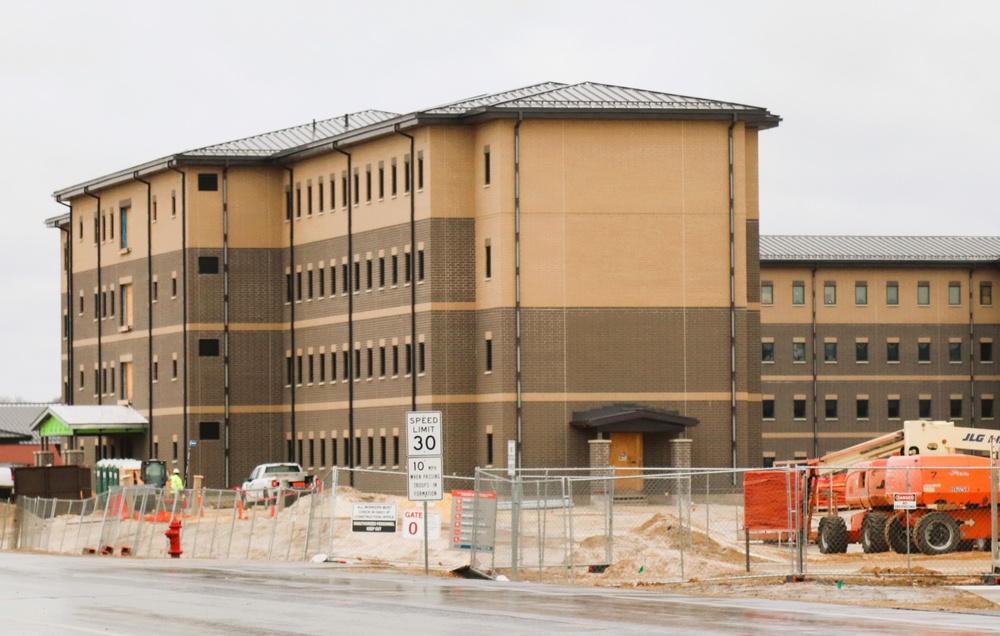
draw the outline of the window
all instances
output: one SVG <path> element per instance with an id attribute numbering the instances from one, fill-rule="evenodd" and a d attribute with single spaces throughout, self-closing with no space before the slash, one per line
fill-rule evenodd
<path id="1" fill-rule="evenodd" d="M 490 148 L 488 145 L 484 147 L 484 185 L 489 186 L 491 183 L 491 163 Z"/>
<path id="2" fill-rule="evenodd" d="M 155 302 L 158 300 L 158 281 L 154 279 L 152 282 L 152 301 Z"/>
<path id="3" fill-rule="evenodd" d="M 399 465 L 399 436 L 394 434 L 393 439 L 393 465 Z"/>
<path id="4" fill-rule="evenodd" d="M 386 349 L 384 345 L 380 345 L 379 350 L 379 378 L 385 378 L 386 374 Z"/>
<path id="5" fill-rule="evenodd" d="M 321 298 L 325 295 L 325 270 L 324 266 L 317 269 L 318 275 L 318 297 Z"/>
<path id="6" fill-rule="evenodd" d="M 198 256 L 198 274 L 219 274 L 219 258 L 214 256 Z"/>
<path id="7" fill-rule="evenodd" d="M 900 419 L 900 402 L 899 398 L 889 398 L 887 401 L 887 415 L 889 419 Z"/>
<path id="8" fill-rule="evenodd" d="M 290 186 L 285 186 L 285 220 L 290 221 L 292 217 L 293 200 Z"/>
<path id="9" fill-rule="evenodd" d="M 824 361 L 829 363 L 837 361 L 837 342 L 824 342 Z"/>
<path id="10" fill-rule="evenodd" d="M 869 419 L 869 400 L 866 398 L 857 398 L 856 403 L 856 415 L 857 419 Z"/>
<path id="11" fill-rule="evenodd" d="M 176 380 L 178 377 L 178 361 L 175 356 L 172 360 L 172 380 Z"/>
<path id="12" fill-rule="evenodd" d="M 398 376 L 399 372 L 399 349 L 397 344 L 392 344 L 392 376 L 394 377 Z"/>
<path id="13" fill-rule="evenodd" d="M 887 342 L 887 362 L 899 362 L 899 342 Z"/>
<path id="14" fill-rule="evenodd" d="M 198 191 L 218 191 L 218 174 L 214 173 L 198 173 Z"/>
<path id="15" fill-rule="evenodd" d="M 317 183 L 318 205 L 318 212 L 322 213 L 324 210 L 324 182 L 320 178 Z"/>
<path id="16" fill-rule="evenodd" d="M 897 282 L 887 282 L 886 287 L 886 304 L 890 306 L 897 306 L 899 303 L 899 290 Z"/>
<path id="17" fill-rule="evenodd" d="M 286 273 L 286 303 L 291 303 L 293 299 L 294 295 L 293 279 L 291 273 Z"/>
<path id="18" fill-rule="evenodd" d="M 487 373 L 491 373 L 493 369 L 493 346 L 492 337 L 487 337 L 485 341 L 485 370 Z"/>
<path id="19" fill-rule="evenodd" d="M 775 402 L 773 398 L 768 398 L 762 399 L 762 418 L 766 420 L 773 420 L 775 417 Z"/>
<path id="20" fill-rule="evenodd" d="M 930 362 L 931 354 L 931 344 L 928 342 L 918 342 L 918 362 L 924 362 L 922 363 Z"/>
<path id="21" fill-rule="evenodd" d="M 825 419 L 837 419 L 838 415 L 837 406 L 838 406 L 838 402 L 837 398 L 833 398 L 827 397 L 825 400 Z"/>
<path id="22" fill-rule="evenodd" d="M 925 419 L 931 417 L 931 399 L 927 398 L 918 398 L 918 417 Z"/>
<path id="23" fill-rule="evenodd" d="M 309 353 L 307 358 L 308 366 L 308 383 L 313 385 L 315 378 L 314 374 L 315 364 L 315 357 L 313 353 Z"/>
<path id="24" fill-rule="evenodd" d="M 378 196 L 379 200 L 383 200 L 385 195 L 384 180 L 385 171 L 384 168 L 384 162 L 380 161 L 378 165 Z M 384 463 L 384 452 L 383 454 L 383 465 Z"/>
<path id="25" fill-rule="evenodd" d="M 120 242 L 119 240 L 120 249 L 125 250 L 129 249 L 128 236 L 128 227 L 131 207 L 127 206 L 120 207 Z"/>
<path id="26" fill-rule="evenodd" d="M 124 330 L 130 330 L 133 326 L 133 288 L 132 284 L 121 284 L 119 291 L 119 297 L 121 305 L 120 310 L 119 327 Z"/>
<path id="27" fill-rule="evenodd" d="M 342 355 L 343 369 L 343 373 L 342 377 L 343 381 L 348 381 L 350 378 L 350 352 L 345 348 Z"/>
<path id="28" fill-rule="evenodd" d="M 286 354 L 286 386 L 291 386 L 294 380 L 294 363 L 291 354 Z"/>
<path id="29" fill-rule="evenodd" d="M 949 301 L 949 305 L 956 306 L 961 304 L 961 282 L 950 282 L 948 294 Z"/>
<path id="30" fill-rule="evenodd" d="M 349 275 L 349 265 L 346 263 L 342 263 L 342 294 L 346 295 L 349 291 L 350 284 L 349 283 L 350 278 Z"/>
<path id="31" fill-rule="evenodd" d="M 993 361 L 992 354 L 992 340 L 982 340 L 980 343 L 980 362 L 985 363 L 990 363 Z"/>
<path id="32" fill-rule="evenodd" d="M 367 276 L 366 283 L 366 288 L 369 292 L 373 287 L 373 262 L 371 258 L 366 259 L 366 272 Z"/>
<path id="33" fill-rule="evenodd" d="M 390 192 L 392 197 L 395 197 L 397 193 L 397 166 L 396 159 L 394 156 L 391 160 L 390 175 Z"/>
<path id="34" fill-rule="evenodd" d="M 761 305 L 773 305 L 773 283 L 769 282 L 765 282 L 761 284 Z"/>
<path id="35" fill-rule="evenodd" d="M 396 286 L 398 283 L 398 254 L 392 254 L 391 259 L 391 282 L 392 286 Z"/>
<path id="36" fill-rule="evenodd" d="M 152 368 L 152 381 L 157 383 L 158 379 L 158 360 L 154 358 Z"/>
<path id="37" fill-rule="evenodd" d="M 303 382 L 303 373 L 304 367 L 303 360 L 303 356 L 300 354 L 296 356 L 296 384 L 300 386 Z"/>
<path id="38" fill-rule="evenodd" d="M 805 305 L 805 287 L 803 282 L 793 282 L 792 287 L 792 305 Z"/>
<path id="39" fill-rule="evenodd" d="M 984 419 L 993 419 L 994 415 L 993 410 L 993 398 L 985 396 L 981 398 L 981 417 Z"/>
<path id="40" fill-rule="evenodd" d="M 950 399 L 949 416 L 952 419 L 962 419 L 963 403 L 963 398 L 958 398 L 953 397 Z"/>
<path id="41" fill-rule="evenodd" d="M 345 208 L 348 206 L 349 199 L 348 176 L 347 170 L 342 171 L 341 183 L 342 185 L 341 189 L 342 195 L 342 207 Z"/>
<path id="42" fill-rule="evenodd" d="M 992 306 L 992 284 L 989 282 L 980 282 L 980 305 L 988 306 Z"/>
<path id="43" fill-rule="evenodd" d="M 417 158 L 417 186 L 418 190 L 422 190 L 424 187 L 424 162 L 423 155 L 422 151 L 418 151 Z"/>
<path id="44" fill-rule="evenodd" d="M 426 369 L 426 358 L 425 354 L 426 350 L 425 343 L 420 341 L 418 344 L 418 353 L 419 373 L 421 374 L 425 373 Z"/>
<path id="45" fill-rule="evenodd" d="M 803 398 L 795 398 L 793 401 L 793 415 L 794 419 L 800 420 L 806 418 L 806 400 Z"/>
<path id="46" fill-rule="evenodd" d="M 404 254 L 405 268 L 405 283 L 408 284 L 412 281 L 412 260 L 410 251 Z"/>
<path id="47" fill-rule="evenodd" d="M 918 282 L 917 291 L 917 303 L 921 306 L 926 306 L 930 305 L 930 282 Z"/>
<path id="48" fill-rule="evenodd" d="M 409 376 L 412 374 L 413 367 L 412 352 L 412 344 L 408 342 L 405 346 L 405 358 L 406 366 L 405 364 L 406 375 Z"/>
<path id="49" fill-rule="evenodd" d="M 836 305 L 836 283 L 831 281 L 824 282 L 824 305 Z"/>
<path id="50" fill-rule="evenodd" d="M 488 238 L 485 245 L 485 278 L 488 280 L 492 278 L 492 253 L 491 244 Z"/>
<path id="51" fill-rule="evenodd" d="M 326 382 L 326 358 L 325 353 L 321 351 L 318 356 L 319 380 L 320 385 Z"/>
<path id="52" fill-rule="evenodd" d="M 312 300 L 314 296 L 314 274 L 312 269 L 307 270 L 307 299 Z"/>
<path id="53" fill-rule="evenodd" d="M 300 184 L 296 184 L 295 191 L 295 196 L 296 218 L 301 218 L 302 214 L 302 203 L 301 188 Z"/>
<path id="54" fill-rule="evenodd" d="M 329 194 L 330 210 L 331 212 L 335 211 L 336 205 L 336 196 L 335 175 L 330 173 L 329 178 Z"/>
<path id="55" fill-rule="evenodd" d="M 313 195 L 312 186 L 311 182 L 307 182 L 306 196 L 307 202 L 307 216 L 312 216 L 313 212 Z"/>
<path id="56" fill-rule="evenodd" d="M 120 392 L 119 399 L 131 403 L 133 398 L 133 363 L 129 362 L 122 362 L 120 365 Z M 114 380 L 114 371 L 112 368 L 112 384 Z"/>
<path id="57" fill-rule="evenodd" d="M 204 357 L 217 357 L 220 353 L 219 339 L 201 338 L 199 341 L 199 356 Z"/>
<path id="58" fill-rule="evenodd" d="M 355 260 L 353 264 L 353 283 L 354 281 L 353 290 L 355 293 L 360 291 L 361 278 L 360 271 L 360 260 Z M 370 276 L 369 281 L 370 283 Z"/>
<path id="59" fill-rule="evenodd" d="M 295 275 L 296 299 L 297 302 L 301 302 L 303 299 L 303 293 L 302 272 L 298 270 Z"/>
<path id="60" fill-rule="evenodd" d="M 372 380 L 373 374 L 373 350 L 370 345 L 366 350 L 367 372 L 367 378 Z"/>
<path id="61" fill-rule="evenodd" d="M 774 342 L 761 342 L 762 352 L 762 362 L 774 363 Z"/>
<path id="62" fill-rule="evenodd" d="M 361 376 L 361 351 L 359 347 L 354 350 L 354 380 L 360 380 Z"/>
<path id="63" fill-rule="evenodd" d="M 336 351 L 331 350 L 329 357 L 330 359 L 330 381 L 332 385 L 336 381 L 337 373 L 337 356 Z"/>
<path id="64" fill-rule="evenodd" d="M 949 348 L 949 362 L 955 363 L 957 362 L 961 362 L 962 357 L 961 354 L 961 342 L 950 342 L 948 346 Z"/>
<path id="65" fill-rule="evenodd" d="M 199 438 L 202 440 L 218 440 L 221 438 L 220 433 L 220 422 L 199 422 Z"/>
<path id="66" fill-rule="evenodd" d="M 792 342 L 792 358 L 793 362 L 805 362 L 805 342 Z"/>
<path id="67" fill-rule="evenodd" d="M 171 217 L 176 217 L 177 209 L 177 199 L 175 191 L 171 191 Z"/>
<path id="68" fill-rule="evenodd" d="M 493 441 L 493 433 L 486 433 L 486 462 L 488 466 L 492 465 L 494 460 Z"/>
<path id="69" fill-rule="evenodd" d="M 423 282 L 425 278 L 425 253 L 423 249 L 418 249 L 418 282 Z"/>
<path id="70" fill-rule="evenodd" d="M 856 362 L 862 363 L 863 362 L 865 363 L 869 361 L 868 349 L 868 342 L 856 342 L 855 347 L 855 352 Z"/>
<path id="71" fill-rule="evenodd" d="M 372 199 L 372 169 L 370 164 L 366 164 L 366 202 L 370 203 Z"/>
<path id="72" fill-rule="evenodd" d="M 410 155 L 404 155 L 404 193 L 410 193 L 411 189 L 411 162 Z"/>
<path id="73" fill-rule="evenodd" d="M 360 182 L 359 169 L 355 168 L 353 172 L 353 179 L 352 186 L 354 191 L 353 194 L 353 203 L 358 206 L 360 199 Z"/>
<path id="74" fill-rule="evenodd" d="M 178 292 L 178 287 L 176 274 L 173 274 L 171 280 L 171 297 L 176 299 Z"/>
<path id="75" fill-rule="evenodd" d="M 868 303 L 868 291 L 867 282 L 861 281 L 857 281 L 855 284 L 855 304 L 859 306 L 866 306 Z"/>

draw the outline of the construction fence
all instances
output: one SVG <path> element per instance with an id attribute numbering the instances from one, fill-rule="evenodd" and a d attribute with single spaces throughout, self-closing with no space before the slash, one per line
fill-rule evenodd
<path id="1" fill-rule="evenodd" d="M 476 574 L 513 580 L 586 584 L 665 583 L 757 577 L 981 577 L 995 571 L 995 469 L 943 463 L 940 468 L 926 467 L 889 474 L 865 472 L 864 501 L 846 498 L 863 484 L 846 485 L 847 474 L 828 476 L 800 467 L 747 471 L 695 469 L 524 469 L 512 477 L 504 470 L 478 470 L 474 478 L 445 477 L 442 501 L 408 502 L 406 472 L 336 469 L 324 476 L 310 493 L 283 493 L 266 505 L 245 506 L 238 490 L 188 490 L 178 494 L 153 487 L 121 488 L 85 501 L 22 499 L 0 511 L 3 523 L 0 547 L 70 554 L 110 554 L 152 558 L 167 557 L 166 529 L 172 519 L 180 519 L 182 558 L 301 561 L 313 558 L 359 565 L 453 569 L 466 565 Z"/>

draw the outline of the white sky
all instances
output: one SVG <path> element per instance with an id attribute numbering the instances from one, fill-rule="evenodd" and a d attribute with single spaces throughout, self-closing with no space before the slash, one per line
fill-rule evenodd
<path id="1" fill-rule="evenodd" d="M 825 2 L 628 2 L 518 0 L 435 2 L 104 1 L 9 1 L 0 4 L 0 187 L 6 219 L 0 239 L 0 396 L 42 401 L 60 394 L 59 255 L 57 230 L 44 228 L 43 220 L 66 211 L 49 196 L 55 190 L 172 153 L 369 108 L 405 113 L 453 100 L 548 81 L 593 81 L 767 107 L 785 121 L 760 137 L 761 232 L 767 234 L 996 235 L 1000 138 L 998 63 L 1000 59 L 1000 2 L 851 1 Z"/>

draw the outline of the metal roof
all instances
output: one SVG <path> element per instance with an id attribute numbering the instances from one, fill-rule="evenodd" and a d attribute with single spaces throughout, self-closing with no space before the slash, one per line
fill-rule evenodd
<path id="1" fill-rule="evenodd" d="M 18 441 L 37 440 L 37 435 L 32 430 L 32 425 L 39 415 L 46 410 L 49 404 L 0 404 L 0 439 Z"/>
<path id="2" fill-rule="evenodd" d="M 773 235 L 760 237 L 760 262 L 797 261 L 858 262 L 870 261 L 915 262 L 967 262 L 990 263 L 1000 260 L 1000 236 L 842 236 Z"/>
<path id="3" fill-rule="evenodd" d="M 350 114 L 235 140 L 180 153 L 185 156 L 214 156 L 269 157 L 276 153 L 340 135 L 357 130 L 398 117 L 397 113 L 378 110 L 367 110 Z"/>
<path id="4" fill-rule="evenodd" d="M 148 420 L 131 407 L 122 405 L 76 405 L 52 404 L 42 409 L 32 424 L 32 430 L 36 429 L 51 415 L 70 428 L 77 429 L 95 428 L 124 425 L 148 425 Z"/>
<path id="5" fill-rule="evenodd" d="M 227 162 L 256 163 L 281 161 L 308 156 L 330 143 L 352 143 L 429 123 L 453 122 L 462 123 L 473 117 L 549 116 L 584 117 L 659 117 L 671 119 L 738 119 L 758 129 L 778 126 L 781 118 L 759 107 L 590 82 L 570 84 L 546 82 L 512 90 L 469 98 L 405 115 L 379 110 L 367 110 L 235 140 L 211 145 L 167 156 L 56 191 L 53 196 L 60 201 L 79 195 L 91 189 L 98 189 L 157 172 L 181 163 L 195 164 Z"/>

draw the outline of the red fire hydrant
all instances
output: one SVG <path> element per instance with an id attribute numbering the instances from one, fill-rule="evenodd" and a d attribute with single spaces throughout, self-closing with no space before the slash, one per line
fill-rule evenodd
<path id="1" fill-rule="evenodd" d="M 182 554 L 180 538 L 181 538 L 181 523 L 178 518 L 174 518 L 171 522 L 165 534 L 169 541 L 169 545 L 168 554 L 173 558 L 179 558 Z"/>

